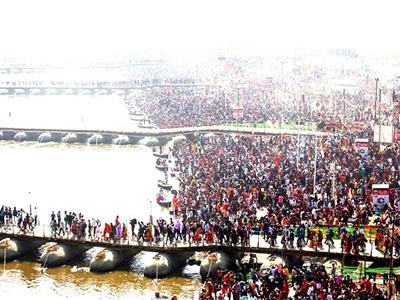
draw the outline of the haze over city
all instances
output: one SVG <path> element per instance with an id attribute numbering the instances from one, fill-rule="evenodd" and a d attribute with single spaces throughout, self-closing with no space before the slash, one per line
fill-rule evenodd
<path id="1" fill-rule="evenodd" d="M 395 300 L 400 296 L 400 41 L 398 37 L 399 1 L 365 1 L 281 0 L 277 1 L 211 0 L 197 1 L 7 0 L 0 3 L 0 296 L 9 299 L 64 299 L 275 300 L 311 300 L 320 299 Z"/>
<path id="2" fill-rule="evenodd" d="M 399 5 L 397 1 L 353 1 L 287 1 L 155 1 L 49 1 L 45 0 L 33 1 L 2 1 L 2 16 L 0 20 L 0 31 L 1 41 L 0 56 L 9 57 L 45 58 L 49 61 L 76 58 L 115 57 L 126 54 L 138 54 L 151 57 L 195 58 L 209 54 L 226 52 L 230 49 L 243 54 L 265 56 L 291 52 L 333 48 L 354 48 L 360 53 L 396 53 L 400 48 L 400 40 L 397 35 Z"/>

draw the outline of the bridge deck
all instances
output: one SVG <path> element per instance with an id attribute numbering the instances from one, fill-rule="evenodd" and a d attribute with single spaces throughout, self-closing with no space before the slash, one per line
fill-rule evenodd
<path id="1" fill-rule="evenodd" d="M 31 84 L 22 85 L 17 82 L 10 82 L 7 84 L 2 83 L 4 84 L 0 84 L 0 90 L 14 90 L 18 89 L 28 91 L 39 89 L 42 90 L 108 90 L 122 90 L 126 91 L 143 89 L 159 87 L 178 87 L 183 88 L 187 87 L 191 87 L 218 86 L 214 83 L 161 83 L 137 84 L 133 84 L 129 82 L 125 82 L 125 84 L 120 84 L 112 82 L 108 82 L 105 84 L 98 84 L 94 82 L 87 84 L 81 82 L 73 83 L 67 83 L 59 85 L 57 84 L 37 84 L 34 82 L 29 83 Z"/>
<path id="2" fill-rule="evenodd" d="M 57 128 L 53 129 L 45 128 L 25 128 L 19 127 L 15 128 L 11 127 L 4 127 L 0 125 L 0 131 L 12 131 L 17 132 L 22 131 L 27 133 L 30 132 L 40 132 L 61 133 L 92 134 L 96 133 L 114 135 L 148 136 L 157 137 L 185 134 L 198 133 L 233 133 L 246 134 L 269 135 L 298 135 L 296 134 L 305 135 L 310 135 L 325 136 L 329 134 L 325 132 L 290 129 L 270 128 L 243 127 L 237 126 L 225 126 L 221 125 L 192 127 L 174 128 L 159 129 L 149 128 L 125 128 L 120 130 L 106 130 L 97 128 L 89 129 L 77 129 Z"/>
<path id="3" fill-rule="evenodd" d="M 52 237 L 48 228 L 41 227 L 28 234 L 23 234 L 19 232 L 14 228 L 8 230 L 0 229 L 0 238 L 16 238 L 22 240 L 33 240 L 45 242 L 54 242 L 67 244 L 71 245 L 93 247 L 102 247 L 111 248 L 117 250 L 131 250 L 170 253 L 176 253 L 190 251 L 217 251 L 215 250 L 230 252 L 235 251 L 244 252 L 274 254 L 284 256 L 282 257 L 299 256 L 324 257 L 342 260 L 346 259 L 355 260 L 364 260 L 382 263 L 388 263 L 390 257 L 375 249 L 373 243 L 367 241 L 365 252 L 357 254 L 351 253 L 343 253 L 340 245 L 340 241 L 336 239 L 333 247 L 324 246 L 324 248 L 312 248 L 308 245 L 301 248 L 285 248 L 279 243 L 280 237 L 278 240 L 278 246 L 272 247 L 259 235 L 252 235 L 248 246 L 236 245 L 238 246 L 221 245 L 214 243 L 206 243 L 203 241 L 199 243 L 186 243 L 180 242 L 170 245 L 164 241 L 159 243 L 149 242 L 141 242 L 130 240 L 115 242 L 108 241 L 100 239 L 81 238 L 83 239 L 72 238 L 68 236 L 62 237 Z"/>

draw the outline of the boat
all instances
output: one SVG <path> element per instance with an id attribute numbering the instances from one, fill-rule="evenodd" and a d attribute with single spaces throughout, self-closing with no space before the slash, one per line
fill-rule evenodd
<path id="1" fill-rule="evenodd" d="M 139 124 L 138 126 L 139 128 L 148 129 L 156 129 L 157 127 L 153 125 L 149 124 L 148 125 L 144 124 Z"/>
<path id="2" fill-rule="evenodd" d="M 172 189 L 172 185 L 167 182 L 163 180 L 158 180 L 158 186 L 163 189 L 170 190 Z"/>
<path id="3" fill-rule="evenodd" d="M 143 121 L 144 117 L 143 115 L 131 115 L 129 116 L 130 120 L 135 121 Z"/>
<path id="4" fill-rule="evenodd" d="M 156 200 L 157 202 L 160 206 L 169 207 L 171 206 L 172 201 L 168 199 L 166 199 L 165 195 L 161 192 L 158 194 L 157 195 Z"/>
<path id="5" fill-rule="evenodd" d="M 168 170 L 168 165 L 164 164 L 156 164 L 156 168 L 159 170 L 163 171 Z"/>
<path id="6" fill-rule="evenodd" d="M 157 157 L 156 164 L 156 168 L 159 170 L 163 171 L 168 170 L 168 166 L 165 159 L 163 159 L 159 157 L 158 159 Z"/>
<path id="7" fill-rule="evenodd" d="M 168 158 L 168 153 L 165 153 L 153 152 L 153 156 L 161 158 Z"/>

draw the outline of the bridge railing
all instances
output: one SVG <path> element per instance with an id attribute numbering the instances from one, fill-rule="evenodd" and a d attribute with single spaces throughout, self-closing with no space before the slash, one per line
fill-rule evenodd
<path id="1" fill-rule="evenodd" d="M 138 86 L 128 81 L 113 82 L 99 81 L 89 81 L 83 82 L 77 81 L 63 82 L 57 81 L 59 82 L 49 81 L 0 81 L 0 88 L 61 88 L 128 88 Z"/>
<path id="2" fill-rule="evenodd" d="M 44 88 L 65 89 L 72 88 L 70 89 L 79 88 L 83 89 L 86 88 L 111 88 L 139 88 L 162 87 L 192 87 L 215 86 L 215 83 L 183 83 L 155 82 L 147 80 L 119 81 L 46 81 L 42 80 L 26 81 L 22 81 L 4 80 L 0 82 L 0 88 L 11 88 L 15 89 L 22 88 L 20 89 L 29 88 Z"/>
<path id="3" fill-rule="evenodd" d="M 73 234 L 68 229 L 61 236 L 52 232 L 49 226 L 38 226 L 32 230 L 23 231 L 20 227 L 12 225 L 0 227 L 0 234 L 4 233 L 8 235 L 23 237 L 45 238 L 49 241 L 70 241 L 86 243 L 93 243 L 94 245 L 109 246 L 131 246 L 145 249 L 147 248 L 159 251 L 167 251 L 183 249 L 190 250 L 221 247 L 239 250 L 269 250 L 269 252 L 278 251 L 301 252 L 305 253 L 324 254 L 331 253 L 337 255 L 363 256 L 373 258 L 388 258 L 394 249 L 385 249 L 383 245 L 374 244 L 377 230 L 384 230 L 383 226 L 371 226 L 367 227 L 347 226 L 348 233 L 361 228 L 365 229 L 367 239 L 363 252 L 360 248 L 350 251 L 345 250 L 346 246 L 342 244 L 337 235 L 333 238 L 334 244 L 326 243 L 324 247 L 317 241 L 316 237 L 319 230 L 325 230 L 330 226 L 324 226 L 312 227 L 310 231 L 315 234 L 307 240 L 307 236 L 298 246 L 298 237 L 292 245 L 287 242 L 283 244 L 276 239 L 275 243 L 265 240 L 266 235 L 258 230 L 253 230 L 246 241 L 238 239 L 237 243 L 224 242 L 219 242 L 214 235 L 212 240 L 207 239 L 207 234 L 202 234 L 199 240 L 195 241 L 187 235 L 186 242 L 174 238 L 171 243 L 166 235 L 161 235 L 158 241 L 152 240 L 139 240 L 133 238 L 132 232 L 128 230 L 126 239 L 112 239 L 99 232 L 94 236 L 87 235 L 83 236 Z M 329 227 L 336 231 L 335 227 Z M 280 239 L 283 236 L 279 235 Z"/>

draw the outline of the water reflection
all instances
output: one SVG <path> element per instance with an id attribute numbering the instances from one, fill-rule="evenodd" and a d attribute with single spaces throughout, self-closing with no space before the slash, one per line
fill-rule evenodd
<path id="1" fill-rule="evenodd" d="M 179 295 L 179 299 L 191 299 L 194 292 L 200 288 L 201 284 L 199 280 L 180 277 L 170 277 L 159 280 L 157 285 L 155 286 L 152 280 L 134 272 L 124 271 L 119 270 L 103 274 L 98 274 L 85 271 L 75 271 L 76 269 L 68 265 L 57 268 L 51 268 L 42 274 L 39 263 L 33 262 L 21 262 L 15 261 L 7 264 L 7 270 L 5 276 L 0 277 L 0 283 L 2 296 L 11 296 L 15 293 L 21 295 L 28 293 L 39 296 L 34 298 L 49 298 L 50 296 L 55 296 L 63 298 L 70 297 L 76 298 L 77 297 L 117 299 L 148 299 L 153 295 L 155 291 L 160 291 L 165 294 L 170 295 Z"/>

